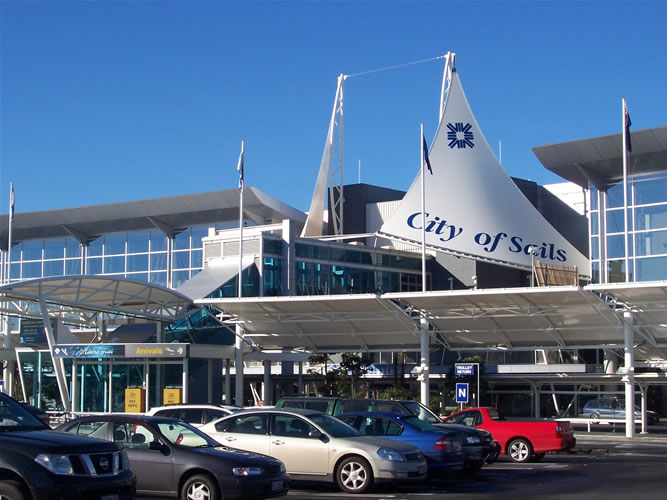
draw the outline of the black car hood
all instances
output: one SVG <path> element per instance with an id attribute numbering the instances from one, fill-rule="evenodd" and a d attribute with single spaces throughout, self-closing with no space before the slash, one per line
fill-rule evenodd
<path id="1" fill-rule="evenodd" d="M 450 430 L 454 430 L 467 433 L 467 434 L 482 437 L 491 436 L 490 432 L 483 429 L 462 425 L 452 424 L 444 424 L 432 424 L 435 426 L 443 429 Z"/>
<path id="2" fill-rule="evenodd" d="M 231 462 L 235 462 L 240 465 L 249 466 L 262 466 L 277 465 L 281 463 L 280 461 L 272 457 L 265 455 L 227 447 L 225 446 L 219 446 L 215 447 L 190 448 L 193 450 L 213 456 L 222 457 Z"/>
<path id="3" fill-rule="evenodd" d="M 47 452 L 52 453 L 70 454 L 100 452 L 109 452 L 118 450 L 118 446 L 113 443 L 96 439 L 51 431 L 26 430 L 22 431 L 0 432 L 0 445 L 4 448 L 10 448 L 21 449 L 26 451 L 35 450 L 39 453 Z"/>

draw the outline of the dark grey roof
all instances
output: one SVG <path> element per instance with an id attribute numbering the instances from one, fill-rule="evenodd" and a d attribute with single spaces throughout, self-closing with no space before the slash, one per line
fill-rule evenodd
<path id="1" fill-rule="evenodd" d="M 623 176 L 622 148 L 622 133 L 611 135 L 542 146 L 532 147 L 533 152 L 546 168 L 567 180 L 587 189 L 589 180 L 600 189 Z M 632 152 L 629 157 L 628 174 L 644 173 L 667 169 L 667 126 L 634 131 L 631 132 Z"/>
<path id="2" fill-rule="evenodd" d="M 193 225 L 227 222 L 236 223 L 239 217 L 239 189 L 217 191 L 136 201 L 34 212 L 16 212 L 12 228 L 12 239 L 14 243 L 27 239 L 73 236 L 80 241 L 93 239 L 104 233 L 158 228 L 166 233 L 173 233 Z M 307 218 L 304 213 L 276 199 L 254 187 L 246 187 L 244 191 L 244 214 L 258 225 L 287 219 L 294 220 L 299 231 Z M 7 213 L 0 218 L 0 248 L 6 249 L 8 238 Z"/>

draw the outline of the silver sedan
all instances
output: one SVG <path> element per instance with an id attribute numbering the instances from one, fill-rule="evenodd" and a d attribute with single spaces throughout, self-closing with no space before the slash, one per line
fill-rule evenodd
<path id="1" fill-rule="evenodd" d="M 206 424 L 199 429 L 221 443 L 231 447 L 265 454 L 279 459 L 285 464 L 287 471 L 294 480 L 323 481 L 335 481 L 343 491 L 357 494 L 368 490 L 374 483 L 391 481 L 422 480 L 426 478 L 427 466 L 423 454 L 413 445 L 377 437 L 363 436 L 356 430 L 333 417 L 312 410 L 294 409 L 259 409 L 242 411 Z"/>

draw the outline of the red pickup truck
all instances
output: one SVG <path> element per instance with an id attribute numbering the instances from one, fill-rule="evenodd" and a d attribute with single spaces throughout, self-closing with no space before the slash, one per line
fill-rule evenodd
<path id="1" fill-rule="evenodd" d="M 540 420 L 506 420 L 498 409 L 489 407 L 474 407 L 457 412 L 445 418 L 444 423 L 459 424 L 477 427 L 489 431 L 502 447 L 501 453 L 505 453 L 515 462 L 537 461 L 543 458 L 546 452 L 568 450 L 574 447 L 576 443 L 571 424 L 566 421 Z"/>

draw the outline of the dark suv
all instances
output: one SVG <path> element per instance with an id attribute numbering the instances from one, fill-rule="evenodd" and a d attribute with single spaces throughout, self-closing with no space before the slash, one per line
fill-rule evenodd
<path id="1" fill-rule="evenodd" d="M 135 497 L 135 478 L 126 455 L 117 444 L 94 439 L 56 433 L 28 411 L 20 403 L 0 392 L 0 498 L 12 500 L 44 500 L 56 498 L 67 500 L 82 498 L 100 500 L 127 500 Z"/>

